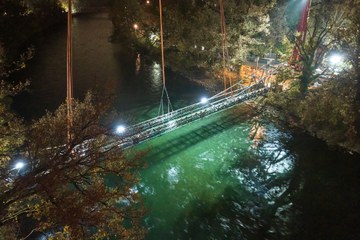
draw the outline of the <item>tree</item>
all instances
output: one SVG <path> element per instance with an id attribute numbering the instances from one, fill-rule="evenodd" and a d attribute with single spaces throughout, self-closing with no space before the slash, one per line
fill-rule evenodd
<path id="1" fill-rule="evenodd" d="M 118 140 L 102 123 L 107 107 L 89 93 L 83 102 L 75 101 L 74 106 L 74 125 L 72 130 L 74 137 L 69 144 L 66 144 L 66 106 L 62 105 L 53 113 L 48 113 L 43 117 L 30 125 L 24 133 L 24 137 L 19 139 L 19 144 L 12 143 L 12 147 L 18 149 L 17 155 L 10 147 L 8 157 L 1 163 L 0 226 L 3 231 L 10 229 L 16 230 L 25 223 L 32 225 L 33 229 L 25 232 L 24 228 L 20 228 L 22 237 L 29 235 L 33 232 L 42 232 L 56 239 L 90 239 L 107 238 L 111 236 L 127 239 L 136 239 L 144 237 L 144 232 L 139 223 L 143 212 L 143 208 L 133 188 L 137 180 L 137 171 L 141 165 L 138 154 L 133 157 L 125 157 L 121 148 L 116 144 Z M 25 168 L 20 171 L 13 168 L 15 155 L 26 159 Z M 7 140 L 1 136 L 1 142 Z"/>
<path id="2" fill-rule="evenodd" d="M 143 15 L 144 17 L 143 9 L 140 4 L 139 0 L 132 1 L 118 0 L 114 0 L 112 6 L 110 14 L 114 27 L 113 39 L 121 40 L 130 40 L 134 38 L 135 29 L 134 28 L 134 24 L 139 23 L 144 21 Z"/>
<path id="3" fill-rule="evenodd" d="M 22 63 L 31 58 L 33 52 L 29 49 L 25 54 L 21 55 L 20 60 L 16 62 L 11 65 L 12 70 L 8 70 L 9 66 L 7 63 L 6 58 L 5 51 L 0 41 L 0 161 L 1 175 L 4 170 L 3 166 L 7 164 L 15 150 L 23 144 L 25 127 L 23 124 L 22 120 L 17 117 L 10 109 L 12 101 L 12 97 L 16 95 L 25 89 L 30 83 L 27 81 L 21 83 L 15 84 L 8 83 L 5 79 L 13 72 L 23 67 Z"/>
<path id="4" fill-rule="evenodd" d="M 325 68 L 323 73 L 319 74 L 316 74 L 315 70 L 319 68 L 323 61 L 325 55 L 336 46 L 335 32 L 344 27 L 345 21 L 343 9 L 340 4 L 335 1 L 315 1 L 312 5 L 308 22 L 307 37 L 304 43 L 300 38 L 296 38 L 295 44 L 301 57 L 300 62 L 301 67 L 300 84 L 300 91 L 303 96 L 307 93 L 308 85 L 329 69 Z"/>
<path id="5" fill-rule="evenodd" d="M 355 117 L 354 125 L 357 133 L 360 135 L 360 59 L 360 21 L 360 17 L 358 13 L 360 10 L 360 0 L 348 0 L 343 3 L 346 13 L 346 25 L 337 31 L 336 36 L 340 50 L 346 54 L 346 58 L 350 64 L 351 68 L 347 71 L 346 76 L 354 81 L 356 89 L 353 104 L 353 109 Z"/>
<path id="6" fill-rule="evenodd" d="M 240 65 L 244 63 L 250 55 L 261 56 L 270 51 L 267 42 L 270 31 L 270 24 L 269 11 L 274 7 L 274 1 L 245 1 L 243 4 L 236 1 L 230 1 L 224 6 L 225 10 L 225 16 L 227 21 L 228 31 L 228 39 L 230 62 L 233 64 Z"/>
<path id="7" fill-rule="evenodd" d="M 63 16 L 62 10 L 57 0 L 4 0 L 0 2 L 0 24 L 1 28 L 0 35 L 0 42 L 1 42 L 7 57 L 6 60 L 9 62 L 13 62 L 22 52 L 24 47 L 27 47 L 26 41 L 36 33 L 64 19 Z"/>
<path id="8" fill-rule="evenodd" d="M 187 61 L 192 60 L 194 66 L 216 70 L 221 66 L 222 46 L 220 26 L 220 11 L 217 1 L 189 1 L 185 8 L 183 5 L 179 12 L 179 6 L 169 4 L 165 13 L 164 21 L 166 30 L 165 41 L 165 46 Z M 264 38 L 269 34 L 269 19 L 268 12 L 273 6 L 273 1 L 249 1 L 241 2 L 232 0 L 230 1 L 224 1 L 224 6 L 226 29 L 226 44 L 228 48 L 228 58 L 229 66 L 238 66 L 242 64 L 250 54 L 262 55 L 266 50 Z"/>
<path id="9" fill-rule="evenodd" d="M 171 67 L 189 70 L 203 68 L 209 71 L 217 71 L 221 65 L 222 49 L 222 38 L 220 28 L 220 11 L 218 1 L 187 0 L 182 2 L 164 1 L 163 8 L 164 44 L 167 62 Z M 274 6 L 274 1 L 254 1 L 250 0 L 242 2 L 234 0 L 224 1 L 225 14 L 227 29 L 227 45 L 229 48 L 229 61 L 234 67 L 244 62 L 250 54 L 263 54 L 266 50 L 264 37 L 268 35 L 269 21 L 268 12 Z M 158 35 L 159 31 L 159 10 L 156 2 L 150 6 L 138 4 L 138 1 L 131 2 L 120 0 L 116 0 L 112 9 L 112 18 L 115 28 L 115 36 L 122 32 L 132 30 L 132 24 L 136 21 L 140 22 L 142 34 L 141 36 L 147 38 Z M 159 47 L 158 44 L 147 44 L 146 48 Z"/>
<path id="10" fill-rule="evenodd" d="M 2 166 L 7 163 L 10 158 L 12 153 L 23 143 L 24 137 L 24 127 L 21 120 L 15 117 L 15 114 L 9 111 L 9 106 L 11 102 L 10 96 L 14 96 L 26 86 L 26 84 L 21 84 L 15 85 L 9 84 L 2 80 L 0 82 L 0 137 L 0 165 Z"/>
<path id="11" fill-rule="evenodd" d="M 48 18 L 54 15 L 60 15 L 63 10 L 61 4 L 59 0 L 26 0 L 26 5 L 28 9 L 28 11 L 32 11 L 30 12 L 38 17 L 47 18 Z"/>

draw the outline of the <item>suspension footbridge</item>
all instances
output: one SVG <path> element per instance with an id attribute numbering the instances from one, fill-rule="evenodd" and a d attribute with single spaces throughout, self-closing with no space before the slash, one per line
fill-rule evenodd
<path id="1" fill-rule="evenodd" d="M 276 73 L 276 69 L 280 65 L 274 66 L 267 65 L 262 67 L 262 76 L 257 76 L 253 74 L 247 77 L 247 78 L 251 79 L 252 84 L 244 85 L 242 80 L 208 99 L 204 99 L 200 102 L 166 113 L 142 122 L 133 125 L 127 128 L 121 128 L 119 131 L 120 137 L 120 141 L 118 144 L 123 148 L 127 148 L 162 135 L 200 119 L 218 112 L 226 110 L 240 103 L 250 100 L 267 93 L 271 86 L 269 79 Z"/>

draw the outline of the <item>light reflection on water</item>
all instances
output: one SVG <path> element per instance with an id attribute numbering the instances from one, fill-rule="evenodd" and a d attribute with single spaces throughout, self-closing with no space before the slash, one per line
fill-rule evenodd
<path id="1" fill-rule="evenodd" d="M 284 147 L 279 140 L 287 136 L 269 124 L 265 125 L 265 135 L 267 139 L 258 144 L 257 148 L 253 147 L 250 137 L 251 123 L 238 116 L 230 116 L 228 112 L 210 117 L 175 131 L 138 147 L 140 149 L 150 147 L 150 152 L 147 159 L 151 166 L 142 173 L 142 180 L 139 189 L 143 195 L 150 212 L 145 222 L 146 226 L 150 229 L 147 239 L 227 239 L 245 239 L 254 235 L 263 227 L 262 213 L 267 207 L 275 204 L 277 198 L 286 191 L 289 182 L 283 181 L 279 184 L 270 184 L 277 180 L 278 175 L 287 176 L 292 170 L 294 158 Z M 150 195 L 148 189 L 153 189 Z"/>
<path id="2" fill-rule="evenodd" d="M 305 135 L 295 135 L 266 122 L 252 120 L 243 111 L 247 107 L 242 107 L 240 111 L 230 111 L 212 116 L 136 147 L 139 149 L 149 148 L 150 151 L 146 158 L 150 167 L 143 171 L 139 191 L 142 195 L 149 212 L 144 222 L 149 231 L 146 239 L 242 239 L 246 240 L 261 239 L 345 239 L 340 236 L 350 236 L 346 239 L 358 239 L 357 225 L 352 222 L 360 217 L 353 215 L 354 209 L 360 210 L 357 204 L 360 198 L 352 193 L 358 191 L 360 183 L 357 174 L 360 170 L 359 157 L 329 150 L 327 146 L 320 141 Z M 261 124 L 262 138 L 254 139 L 254 124 Z M 340 214 L 347 219 L 346 224 L 341 224 Z M 342 206 L 341 211 L 333 206 Z M 333 164 L 340 161 L 341 165 Z"/>

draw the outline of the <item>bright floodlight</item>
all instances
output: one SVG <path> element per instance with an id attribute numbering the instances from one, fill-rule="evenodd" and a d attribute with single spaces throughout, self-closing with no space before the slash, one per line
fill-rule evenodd
<path id="1" fill-rule="evenodd" d="M 25 166 L 25 163 L 20 161 L 16 163 L 14 169 L 20 170 L 21 169 Z"/>
<path id="2" fill-rule="evenodd" d="M 203 104 L 207 103 L 208 101 L 209 100 L 205 97 L 202 97 L 200 102 Z"/>
<path id="3" fill-rule="evenodd" d="M 329 59 L 330 64 L 335 65 L 339 64 L 342 60 L 344 58 L 340 55 L 338 54 L 334 54 L 330 56 Z"/>
<path id="4" fill-rule="evenodd" d="M 120 134 L 125 132 L 126 128 L 122 125 L 120 125 L 116 128 L 116 132 Z"/>

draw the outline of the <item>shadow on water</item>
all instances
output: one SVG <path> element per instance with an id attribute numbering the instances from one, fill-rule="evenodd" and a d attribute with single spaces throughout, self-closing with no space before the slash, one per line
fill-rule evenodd
<path id="1" fill-rule="evenodd" d="M 224 191 L 221 198 L 216 202 L 210 205 L 206 204 L 200 200 L 193 201 L 187 210 L 177 220 L 173 227 L 173 233 L 176 237 L 172 239 L 246 239 L 259 240 L 266 239 L 266 237 L 261 230 L 264 226 L 265 219 L 261 219 L 262 214 L 260 204 L 255 196 L 250 196 L 245 189 L 240 187 L 227 187 Z M 238 200 L 242 198 L 242 202 Z"/>
<path id="2" fill-rule="evenodd" d="M 337 150 L 330 151 L 324 142 L 322 142 L 303 134 L 297 134 L 288 145 L 290 150 L 303 153 L 298 158 L 302 176 L 302 186 L 294 205 L 301 213 L 297 222 L 299 231 L 294 234 L 294 239 L 347 239 L 351 240 L 360 239 L 360 232 L 358 228 L 360 221 L 360 162 L 360 154 L 350 154 Z"/>
<path id="3" fill-rule="evenodd" d="M 205 140 L 210 138 L 224 131 L 225 131 L 239 123 L 241 120 L 237 116 L 225 113 L 226 114 L 220 113 L 219 118 L 212 118 L 212 120 L 206 124 L 188 131 L 175 137 L 170 136 L 168 141 L 164 142 L 160 142 L 152 141 L 150 147 L 149 154 L 145 157 L 151 160 L 152 165 L 162 162 L 170 157 L 180 153 L 184 151 L 190 147 L 200 143 Z M 183 131 L 181 128 L 174 131 Z M 171 133 L 167 133 L 170 135 Z M 187 126 L 184 127 L 187 128 Z"/>
<path id="4" fill-rule="evenodd" d="M 225 174 L 237 180 L 234 184 L 226 186 L 216 200 L 211 202 L 206 201 L 207 196 L 205 191 L 193 198 L 177 217 L 167 231 L 160 229 L 155 229 L 150 232 L 148 239 L 156 239 L 155 235 L 169 239 L 239 239 L 243 240 L 282 239 L 307 240 L 332 239 L 339 240 L 346 239 L 353 240 L 360 239 L 360 234 L 358 230 L 360 206 L 360 156 L 348 154 L 338 150 L 330 150 L 325 143 L 305 134 L 292 133 L 284 137 L 276 135 L 272 137 L 268 132 L 268 138 L 260 143 L 257 147 L 250 150 L 241 150 L 235 155 L 239 158 L 225 171 L 215 173 L 218 179 L 226 179 Z M 236 122 L 236 117 L 224 116 L 220 120 L 196 129 L 196 133 L 181 135 L 181 144 L 177 141 L 171 141 L 159 147 L 159 151 L 153 152 L 151 157 L 155 157 L 162 151 L 169 152 L 157 160 L 164 160 L 170 155 L 180 153 L 186 148 L 229 128 Z"/>
<path id="5" fill-rule="evenodd" d="M 226 173 L 222 172 L 217 174 L 222 179 L 226 178 L 225 174 L 230 175 L 238 180 L 235 185 L 226 187 L 220 197 L 215 202 L 210 205 L 204 202 L 203 198 L 196 199 L 192 202 L 187 210 L 180 215 L 173 226 L 173 233 L 177 239 L 247 239 L 251 240 L 274 239 L 285 239 L 290 233 L 290 227 L 286 225 L 286 221 L 293 214 L 290 210 L 290 203 L 294 193 L 299 186 L 298 181 L 297 167 L 293 163 L 293 158 L 290 154 L 285 155 L 283 150 L 282 145 L 272 146 L 271 152 L 263 150 L 267 147 L 265 143 L 252 151 L 241 151 L 236 154 L 238 159 L 231 165 Z M 287 168 L 283 165 L 292 166 Z"/>

